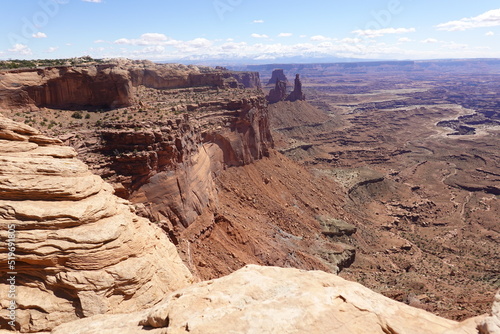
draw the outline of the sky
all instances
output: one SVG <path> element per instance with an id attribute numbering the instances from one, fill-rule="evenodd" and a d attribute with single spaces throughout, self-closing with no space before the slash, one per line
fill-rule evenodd
<path id="1" fill-rule="evenodd" d="M 213 58 L 222 62 L 255 61 L 271 63 L 286 59 L 313 59 L 340 58 L 375 59 L 500 58 L 500 3 L 496 0 L 352 0 L 183 0 L 1 0 L 4 4 L 0 17 L 0 59 L 41 59 L 70 58 L 88 55 L 95 58 L 109 58 L 120 57 L 158 61 L 201 61 Z"/>

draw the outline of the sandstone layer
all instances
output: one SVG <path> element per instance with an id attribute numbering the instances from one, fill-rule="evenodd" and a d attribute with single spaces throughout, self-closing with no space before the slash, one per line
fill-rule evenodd
<path id="1" fill-rule="evenodd" d="M 59 140 L 43 136 L 35 129 L 0 116 L 0 238 L 4 241 L 11 237 L 14 248 L 0 254 L 1 271 L 4 272 L 0 285 L 2 311 L 0 324 L 1 328 L 10 328 L 6 309 L 10 301 L 6 299 L 10 287 L 5 272 L 15 272 L 15 281 L 17 309 L 16 328 L 21 332 L 37 332 L 50 330 L 61 323 L 97 314 L 128 312 L 154 305 L 166 293 L 185 286 L 192 282 L 191 274 L 182 263 L 174 246 L 162 231 L 144 218 L 140 218 L 133 213 L 131 205 L 113 195 L 113 189 L 99 177 L 90 173 L 86 165 L 76 158 L 76 152 L 70 147 L 60 146 Z"/>
<path id="2" fill-rule="evenodd" d="M 387 334 L 477 334 L 476 326 L 480 319 L 471 319 L 462 323 L 444 319 L 422 310 L 411 307 L 382 296 L 358 284 L 344 280 L 338 276 L 318 271 L 307 272 L 298 270 L 273 267 L 261 267 L 252 265 L 244 268 L 228 276 L 216 280 L 199 283 L 177 291 L 167 296 L 163 301 L 146 312 L 141 312 L 130 315 L 98 316 L 62 325 L 54 330 L 52 334 L 134 333 L 284 333 Z"/>
<path id="3" fill-rule="evenodd" d="M 43 68 L 0 71 L 0 108 L 20 107 L 29 105 L 33 108 L 43 107 L 60 108 L 79 108 L 84 107 L 107 108 L 115 108 L 132 105 L 135 98 L 135 88 L 142 85 L 149 88 L 162 89 L 203 86 L 226 87 L 224 86 L 255 88 L 260 88 L 260 80 L 257 72 L 239 72 L 202 67 L 173 64 L 157 64 L 147 61 L 112 60 L 106 63 L 91 65 L 47 67 Z"/>

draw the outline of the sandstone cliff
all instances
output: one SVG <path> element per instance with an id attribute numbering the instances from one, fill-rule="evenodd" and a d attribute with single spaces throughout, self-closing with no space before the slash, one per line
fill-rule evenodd
<path id="1" fill-rule="evenodd" d="M 16 272 L 15 279 L 17 310 L 16 328 L 22 332 L 36 332 L 49 330 L 61 323 L 97 314 L 129 312 L 151 306 L 158 302 L 163 294 L 185 286 L 191 282 L 191 274 L 182 263 L 175 249 L 163 232 L 145 219 L 136 216 L 127 202 L 112 195 L 113 189 L 100 178 L 91 174 L 83 163 L 75 158 L 76 154 L 72 148 L 60 146 L 60 141 L 41 135 L 35 128 L 0 117 L 0 240 L 14 239 L 10 255 L 3 250 L 0 254 L 0 267 L 2 272 Z M 0 285 L 2 311 L 0 323 L 1 328 L 10 328 L 6 309 L 10 301 L 5 298 L 10 288 L 4 275 Z M 8 255 L 16 261 L 13 268 L 7 268 Z"/>
<path id="2" fill-rule="evenodd" d="M 208 86 L 223 87 L 227 85 L 240 85 L 247 88 L 260 88 L 260 81 L 258 73 L 252 72 L 240 72 L 175 64 L 157 64 L 147 61 L 112 60 L 105 64 L 81 66 L 64 66 L 4 71 L 0 71 L 0 108 L 7 108 L 23 106 L 61 108 L 82 108 L 86 107 L 113 108 L 132 105 L 135 97 L 134 88 L 142 85 L 149 88 L 164 89 L 199 86 Z"/>
<path id="3" fill-rule="evenodd" d="M 10 107 L 30 105 L 38 107 L 47 106 L 62 108 L 66 108 L 86 106 L 91 107 L 118 107 L 130 104 L 131 92 L 131 83 L 125 70 L 111 65 L 98 65 L 86 67 L 56 67 L 41 69 L 4 71 L 0 73 L 0 107 L 6 108 Z"/>
<path id="4" fill-rule="evenodd" d="M 52 334 L 131 333 L 285 333 L 387 334 L 477 334 L 476 326 L 480 319 L 473 319 L 460 323 L 445 319 L 384 297 L 356 283 L 346 281 L 334 275 L 316 271 L 307 272 L 298 270 L 272 267 L 248 266 L 226 277 L 196 284 L 168 295 L 163 301 L 148 311 L 125 315 L 105 316 L 98 316 L 62 325 L 54 330 Z"/>

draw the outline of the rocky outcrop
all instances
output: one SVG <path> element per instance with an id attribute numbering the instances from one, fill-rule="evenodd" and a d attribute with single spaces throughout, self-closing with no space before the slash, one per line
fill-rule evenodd
<path id="1" fill-rule="evenodd" d="M 270 90 L 269 94 L 267 97 L 267 101 L 272 104 L 280 101 L 284 101 L 286 99 L 287 95 L 287 89 L 286 82 L 278 80 L 275 84 L 275 88 Z"/>
<path id="2" fill-rule="evenodd" d="M 232 71 L 223 71 L 221 76 L 225 79 L 232 78 L 234 79 L 245 88 L 261 88 L 261 84 L 259 74 L 258 72 L 252 72 Z"/>
<path id="3" fill-rule="evenodd" d="M 240 72 L 217 69 L 206 67 L 188 66 L 177 64 L 157 64 L 147 61 L 113 60 L 104 64 L 80 66 L 64 66 L 5 71 L 0 71 L 0 107 L 8 108 L 23 106 L 59 108 L 86 108 L 90 107 L 107 108 L 114 108 L 132 105 L 135 98 L 134 87 L 142 86 L 158 89 L 167 89 L 202 86 L 221 87 L 234 87 L 234 83 L 246 88 L 260 88 L 260 81 L 258 73 L 250 72 Z"/>
<path id="4" fill-rule="evenodd" d="M 100 162 L 104 169 L 109 169 L 120 176 L 118 182 L 126 188 L 120 190 L 120 194 L 136 203 L 148 203 L 143 209 L 146 216 L 155 221 L 165 221 L 167 231 L 186 228 L 208 207 L 212 207 L 218 203 L 213 178 L 225 167 L 246 165 L 267 155 L 274 143 L 270 131 L 266 104 L 262 96 L 254 96 L 246 99 L 192 106 L 193 112 L 200 111 L 196 117 L 186 114 L 182 117 L 155 124 L 113 123 L 106 124 L 97 134 L 99 138 L 95 140 L 98 145 L 89 149 L 98 152 L 109 159 L 107 165 Z"/>
<path id="5" fill-rule="evenodd" d="M 291 102 L 298 101 L 303 101 L 305 100 L 305 96 L 302 90 L 302 85 L 299 74 L 296 74 L 296 77 L 294 83 L 294 88 L 292 92 L 287 96 L 286 100 Z"/>
<path id="6" fill-rule="evenodd" d="M 128 202 L 113 196 L 113 189 L 99 177 L 90 173 L 86 165 L 76 158 L 76 152 L 71 148 L 60 145 L 60 141 L 40 135 L 38 131 L 28 126 L 0 117 L 0 211 L 0 240 L 10 240 L 9 252 L 0 252 L 0 268 L 3 273 L 13 272 L 14 284 L 9 284 L 5 276 L 0 283 L 1 305 L 0 329 L 10 329 L 8 311 L 11 300 L 16 302 L 16 313 L 15 328 L 21 332 L 33 332 L 48 331 L 62 323 L 99 314 L 129 312 L 146 308 L 158 302 L 163 294 L 188 285 L 192 279 L 190 273 L 182 263 L 174 246 L 162 231 L 143 218 L 136 216 Z M 6 299 L 13 286 L 16 293 L 14 298 Z"/>
<path id="7" fill-rule="evenodd" d="M 287 95 L 287 82 L 279 79 L 275 80 L 275 88 L 270 90 L 269 94 L 267 97 L 268 102 L 272 104 L 282 101 L 288 101 L 292 102 L 299 101 L 305 101 L 305 96 L 302 90 L 302 85 L 299 74 L 296 74 L 295 82 L 293 91 Z"/>
<path id="8" fill-rule="evenodd" d="M 442 318 L 422 310 L 403 304 L 382 296 L 358 284 L 344 280 L 338 276 L 318 271 L 304 271 L 272 267 L 262 267 L 250 265 L 228 276 L 216 280 L 199 283 L 177 291 L 169 295 L 160 303 L 147 312 L 135 313 L 131 315 L 99 316 L 62 325 L 54 330 L 52 334 L 125 333 L 317 333 L 331 333 L 348 334 L 357 333 L 384 334 L 388 333 L 399 334 L 476 334 L 476 318 L 460 323 Z"/>
<path id="9" fill-rule="evenodd" d="M 270 79 L 267 84 L 268 85 L 276 84 L 276 82 L 281 81 L 288 83 L 288 80 L 285 74 L 283 69 L 275 69 L 274 71 L 273 69 L 272 75 Z"/>
<path id="10" fill-rule="evenodd" d="M 119 107 L 129 105 L 131 101 L 131 83 L 128 77 L 128 72 L 118 67 L 110 65 L 97 65 L 86 67 L 55 67 L 31 70 L 17 70 L 5 72 L 0 72 L 0 107 L 22 106 L 31 105 L 38 107 L 68 108 L 77 107 Z"/>

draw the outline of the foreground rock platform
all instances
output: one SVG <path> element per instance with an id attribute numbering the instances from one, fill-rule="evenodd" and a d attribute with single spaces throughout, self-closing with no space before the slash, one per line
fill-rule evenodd
<path id="1" fill-rule="evenodd" d="M 162 302 L 146 312 L 142 311 L 131 315 L 114 315 L 98 316 L 62 325 L 51 332 L 55 334 L 130 333 L 323 333 L 420 334 L 442 334 L 477 333 L 476 325 L 482 319 L 476 318 L 460 323 L 442 318 L 422 310 L 411 307 L 382 296 L 356 283 L 347 281 L 335 275 L 319 271 L 303 271 L 295 269 L 249 265 L 226 277 L 193 285 L 170 294 Z"/>

